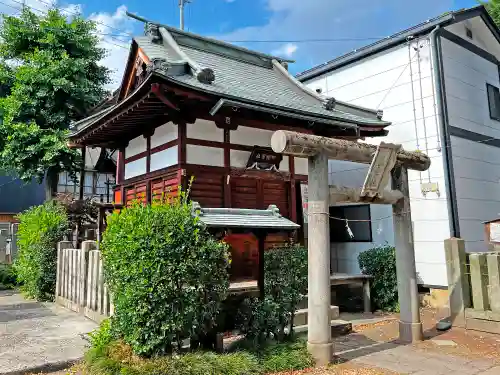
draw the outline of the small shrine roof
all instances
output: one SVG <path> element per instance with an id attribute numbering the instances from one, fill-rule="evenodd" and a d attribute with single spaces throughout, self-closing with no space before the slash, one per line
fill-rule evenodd
<path id="1" fill-rule="evenodd" d="M 278 208 L 274 205 L 270 205 L 267 210 L 228 208 L 202 208 L 198 203 L 194 202 L 193 207 L 194 212 L 207 227 L 230 228 L 264 229 L 281 230 L 297 230 L 300 226 L 281 215 Z"/>

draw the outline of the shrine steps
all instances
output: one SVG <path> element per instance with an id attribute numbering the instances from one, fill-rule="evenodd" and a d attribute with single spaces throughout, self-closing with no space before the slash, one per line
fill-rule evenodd
<path id="1" fill-rule="evenodd" d="M 294 325 L 295 327 L 305 325 L 309 324 L 308 323 L 308 310 L 307 308 L 304 308 L 297 310 L 294 319 Z M 336 306 L 330 306 L 330 320 L 334 320 L 339 318 L 339 308 Z"/>
<path id="2" fill-rule="evenodd" d="M 344 320 L 332 320 L 331 323 L 331 333 L 332 337 L 340 336 L 341 335 L 346 335 L 352 332 L 352 323 Z M 297 333 L 304 333 L 308 331 L 308 328 L 307 323 L 306 325 L 296 326 L 294 326 L 294 332 Z"/>

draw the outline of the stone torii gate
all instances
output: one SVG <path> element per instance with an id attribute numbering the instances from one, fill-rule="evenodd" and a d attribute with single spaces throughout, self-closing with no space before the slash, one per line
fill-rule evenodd
<path id="1" fill-rule="evenodd" d="M 430 160 L 428 156 L 419 152 L 403 151 L 400 145 L 382 143 L 378 146 L 346 140 L 329 138 L 287 131 L 277 131 L 272 136 L 271 145 L 274 152 L 299 157 L 308 157 L 308 250 L 308 347 L 311 354 L 320 366 L 330 362 L 333 352 L 329 315 L 330 303 L 330 263 L 329 210 L 330 203 L 345 202 L 361 202 L 375 204 L 393 204 L 393 220 L 395 240 L 398 289 L 400 308 L 399 336 L 402 341 L 413 342 L 422 340 L 423 335 L 419 312 L 419 303 L 411 220 L 407 170 L 426 171 L 430 166 Z M 353 188 L 329 186 L 328 175 L 328 159 L 352 161 L 371 165 L 362 188 Z M 391 178 L 392 190 L 384 190 Z"/>

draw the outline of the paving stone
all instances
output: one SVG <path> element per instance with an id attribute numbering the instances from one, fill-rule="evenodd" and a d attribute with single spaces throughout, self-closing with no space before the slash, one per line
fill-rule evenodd
<path id="1" fill-rule="evenodd" d="M 435 345 L 440 346 L 457 346 L 457 345 L 454 341 L 450 340 L 431 340 Z"/>
<path id="2" fill-rule="evenodd" d="M 0 292 L 0 345 L 0 374 L 26 371 L 26 369 L 38 368 L 49 365 L 59 365 L 64 363 L 78 360 L 83 356 L 87 342 L 80 336 L 91 331 L 97 327 L 95 323 L 80 315 L 53 304 L 39 303 L 31 301 L 25 301 L 21 295 Z"/>

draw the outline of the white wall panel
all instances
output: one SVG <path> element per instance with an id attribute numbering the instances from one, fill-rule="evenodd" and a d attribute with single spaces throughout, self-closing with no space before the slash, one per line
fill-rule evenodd
<path id="1" fill-rule="evenodd" d="M 295 157 L 294 160 L 294 162 L 295 174 L 308 175 L 308 159 L 304 158 Z"/>
<path id="2" fill-rule="evenodd" d="M 178 146 L 174 146 L 167 149 L 153 154 L 151 155 L 150 166 L 150 170 L 151 172 L 174 165 L 178 164 Z"/>
<path id="3" fill-rule="evenodd" d="M 151 148 L 153 148 L 164 144 L 174 140 L 178 138 L 178 126 L 172 123 L 168 123 L 156 128 L 154 134 L 151 138 Z"/>
<path id="4" fill-rule="evenodd" d="M 209 147 L 194 145 L 186 145 L 186 159 L 188 164 L 193 164 L 214 166 L 223 167 L 224 165 L 224 150 L 221 148 Z"/>
<path id="5" fill-rule="evenodd" d="M 146 173 L 146 157 L 139 159 L 125 164 L 125 174 L 124 178 L 127 179 L 141 175 Z"/>
<path id="6" fill-rule="evenodd" d="M 135 138 L 129 141 L 129 143 L 125 150 L 125 158 L 129 158 L 130 157 L 141 153 L 147 150 L 147 141 L 144 137 L 143 135 L 140 136 Z"/>
<path id="7" fill-rule="evenodd" d="M 248 160 L 251 154 L 251 152 L 238 150 L 230 150 L 230 163 L 231 167 L 241 168 L 245 168 L 247 165 Z"/>
<path id="8" fill-rule="evenodd" d="M 239 126 L 237 130 L 231 131 L 230 136 L 230 140 L 232 144 L 236 144 L 253 146 L 255 145 L 267 147 L 271 147 L 271 143 L 270 143 L 273 131 L 261 129 L 252 128 L 243 126 Z"/>
<path id="9" fill-rule="evenodd" d="M 484 222 L 498 217 L 500 208 L 500 149 L 490 145 L 486 142 L 480 143 L 457 137 L 452 135 L 451 142 L 455 180 L 455 186 L 460 229 L 460 235 L 466 242 L 466 251 L 487 251 L 484 235 Z M 442 43 L 447 105 L 450 125 L 489 137 L 500 138 L 500 121 L 490 119 L 486 83 L 499 87 L 500 85 L 497 65 L 459 45 L 447 40 L 443 39 Z M 459 25 L 449 30 L 460 35 L 464 25 Z M 482 48 L 488 48 L 488 42 L 483 43 L 475 42 Z M 478 36 L 478 29 L 473 31 L 473 36 Z M 496 52 L 490 49 L 490 53 Z"/>
<path id="10" fill-rule="evenodd" d="M 187 124 L 187 138 L 200 139 L 204 140 L 213 141 L 224 142 L 224 136 L 223 129 L 218 128 L 214 122 L 200 119 L 197 119 L 194 124 Z"/>

